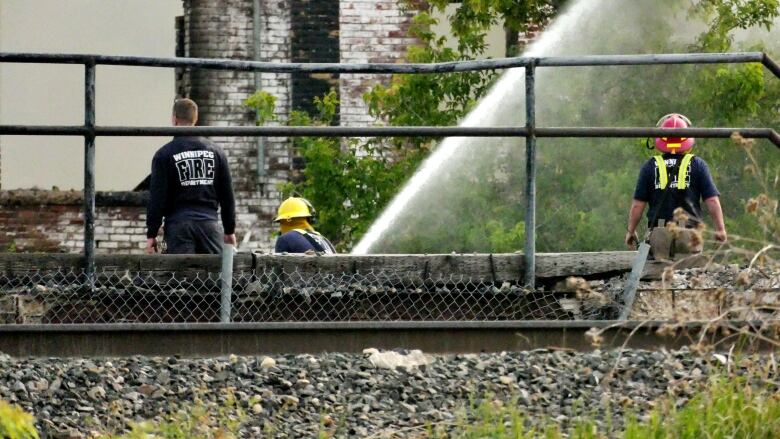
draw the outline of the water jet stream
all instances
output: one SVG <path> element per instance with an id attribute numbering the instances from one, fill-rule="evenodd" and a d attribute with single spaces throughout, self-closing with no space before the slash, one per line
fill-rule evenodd
<path id="1" fill-rule="evenodd" d="M 450 137 L 443 140 L 389 204 L 353 249 L 352 254 L 470 251 L 496 251 L 496 243 L 522 235 L 523 176 L 525 166 L 523 139 Z M 660 0 L 656 2 L 638 2 L 634 0 L 572 0 L 568 6 L 524 53 L 525 57 L 677 52 L 693 43 L 706 26 L 687 15 L 689 3 L 682 0 Z M 543 68 L 536 71 L 537 126 L 646 126 L 657 119 L 657 108 L 631 120 L 609 105 L 613 102 L 642 105 L 643 96 L 653 93 L 664 95 L 670 112 L 687 110 L 684 95 L 658 78 L 678 79 L 699 66 L 622 66 L 612 67 Z M 538 139 L 537 166 L 538 171 L 580 166 L 593 167 L 586 181 L 572 183 L 564 181 L 537 181 L 540 201 L 547 197 L 592 198 L 591 213 L 598 212 L 607 224 L 622 224 L 625 211 L 621 203 L 630 201 L 631 183 L 603 181 L 612 177 L 602 170 L 617 166 L 640 166 L 642 158 L 629 148 L 633 141 L 593 139 Z M 486 95 L 462 121 L 460 126 L 524 126 L 524 68 L 514 68 L 503 73 Z M 544 211 L 545 203 L 539 201 L 537 229 L 555 227 L 555 214 L 570 216 L 570 212 Z M 623 69 L 624 84 L 604 84 L 616 69 Z M 605 193 L 576 193 L 579 187 L 606 187 Z M 552 234 L 566 235 L 570 230 L 553 230 Z M 760 38 L 767 42 L 777 41 L 763 34 Z M 614 249 L 620 248 L 622 235 L 616 241 Z M 745 32 L 755 39 L 755 32 Z"/>
<path id="2" fill-rule="evenodd" d="M 406 207 L 411 200 L 453 155 L 473 139 L 452 137 L 444 140 L 424 162 L 418 170 L 370 228 L 358 244 L 352 249 L 352 254 L 366 254 Z M 513 87 L 517 92 L 524 89 L 518 85 L 524 82 L 524 68 L 514 68 L 505 72 L 484 98 L 479 103 L 464 119 L 459 125 L 468 127 L 485 126 L 495 123 L 496 112 L 491 110 L 500 106 L 502 100 L 506 99 L 508 93 Z M 602 0 L 580 0 L 555 20 L 551 25 L 522 55 L 527 57 L 547 55 L 559 40 L 562 33 L 573 26 L 574 22 L 593 8 Z"/>

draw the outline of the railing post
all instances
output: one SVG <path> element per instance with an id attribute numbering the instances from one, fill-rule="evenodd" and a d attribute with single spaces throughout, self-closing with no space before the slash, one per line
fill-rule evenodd
<path id="1" fill-rule="evenodd" d="M 524 264 L 525 270 L 524 275 L 525 286 L 531 289 L 535 288 L 535 218 L 536 198 L 535 175 L 536 146 L 535 125 L 535 69 L 538 59 L 532 58 L 525 68 L 526 108 L 526 126 L 527 130 L 526 141 L 526 183 L 525 194 L 526 198 Z"/>
<path id="2" fill-rule="evenodd" d="M 96 67 L 94 59 L 90 58 L 85 64 L 85 106 L 84 125 L 87 130 L 85 135 L 84 152 L 84 241 L 85 273 L 90 286 L 93 282 L 95 271 L 95 153 L 95 73 Z"/>
<path id="3" fill-rule="evenodd" d="M 234 246 L 230 244 L 223 244 L 222 255 L 221 273 L 220 277 L 221 291 L 220 322 L 223 323 L 231 323 L 232 292 L 233 268 Z"/>
<path id="4" fill-rule="evenodd" d="M 259 62 L 263 60 L 260 55 L 263 45 L 261 35 L 262 30 L 261 19 L 261 12 L 262 6 L 260 0 L 253 0 L 253 42 L 254 60 Z M 263 136 L 258 136 L 256 140 L 257 160 L 256 158 L 257 172 L 256 170 L 257 183 L 256 187 L 260 187 L 262 179 L 266 175 L 265 170 L 265 144 Z M 262 85 L 262 72 L 257 71 L 253 72 L 255 92 L 261 91 Z"/>

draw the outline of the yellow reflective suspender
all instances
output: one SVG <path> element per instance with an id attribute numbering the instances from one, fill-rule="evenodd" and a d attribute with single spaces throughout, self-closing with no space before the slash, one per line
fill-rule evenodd
<path id="1" fill-rule="evenodd" d="M 690 163 L 694 156 L 693 154 L 686 154 L 682 159 L 678 172 L 677 185 L 677 189 L 683 190 L 687 188 L 686 177 Z M 665 162 L 662 156 L 659 155 L 654 157 L 659 174 L 660 189 L 665 189 L 668 184 L 668 174 Z"/>
<path id="2" fill-rule="evenodd" d="M 659 155 L 654 157 L 659 174 L 660 189 L 664 190 L 668 183 L 668 178 L 666 165 L 662 156 Z"/>
<path id="3" fill-rule="evenodd" d="M 683 190 L 686 189 L 686 175 L 691 161 L 694 156 L 693 154 L 686 154 L 683 158 L 679 168 L 678 174 L 677 185 L 677 189 Z"/>

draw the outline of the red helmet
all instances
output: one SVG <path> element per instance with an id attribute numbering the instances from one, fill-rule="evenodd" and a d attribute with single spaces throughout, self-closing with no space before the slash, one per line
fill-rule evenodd
<path id="1" fill-rule="evenodd" d="M 691 149 L 695 143 L 695 138 L 673 137 L 662 137 L 660 138 L 655 138 L 655 145 L 657 149 L 663 152 L 675 154 L 684 152 Z M 656 126 L 660 128 L 687 128 L 692 127 L 692 124 L 686 116 L 679 114 L 673 113 L 662 117 L 658 122 Z"/>

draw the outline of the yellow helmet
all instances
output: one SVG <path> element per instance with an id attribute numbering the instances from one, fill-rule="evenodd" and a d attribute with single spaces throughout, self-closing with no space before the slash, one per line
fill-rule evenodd
<path id="1" fill-rule="evenodd" d="M 276 222 L 296 218 L 313 218 L 317 213 L 309 201 L 303 198 L 297 197 L 290 197 L 281 203 L 278 209 L 277 217 L 273 220 Z"/>

